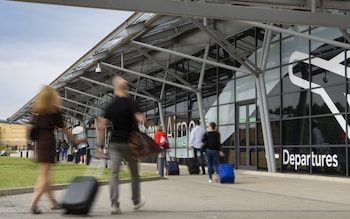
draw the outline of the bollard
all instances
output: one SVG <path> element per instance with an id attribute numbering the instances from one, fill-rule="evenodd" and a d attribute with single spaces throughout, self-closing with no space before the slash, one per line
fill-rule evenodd
<path id="1" fill-rule="evenodd" d="M 162 151 L 159 153 L 157 162 L 158 166 L 157 164 L 158 168 L 158 175 L 162 177 L 164 176 L 164 153 L 162 148 Z"/>
<path id="2" fill-rule="evenodd" d="M 78 151 L 79 150 L 75 149 L 74 156 L 74 163 L 78 164 L 80 160 Z"/>

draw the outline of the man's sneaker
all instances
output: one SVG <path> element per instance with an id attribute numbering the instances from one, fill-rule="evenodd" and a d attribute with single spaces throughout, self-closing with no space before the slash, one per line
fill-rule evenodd
<path id="1" fill-rule="evenodd" d="M 208 179 L 210 180 L 207 182 L 212 183 L 212 179 Z"/>
<path id="2" fill-rule="evenodd" d="M 141 195 L 140 200 L 138 204 L 134 204 L 133 207 L 133 209 L 138 209 L 144 206 L 146 202 L 146 199 L 143 195 L 142 197 Z"/>
<path id="3" fill-rule="evenodd" d="M 112 207 L 111 210 L 111 214 L 114 215 L 118 214 L 122 214 L 121 209 L 117 207 Z"/>
<path id="4" fill-rule="evenodd" d="M 214 172 L 213 177 L 214 182 L 218 182 L 218 176 L 216 172 L 215 174 Z"/>

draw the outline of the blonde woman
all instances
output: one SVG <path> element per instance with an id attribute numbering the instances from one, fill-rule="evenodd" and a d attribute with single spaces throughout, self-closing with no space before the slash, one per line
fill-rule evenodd
<path id="1" fill-rule="evenodd" d="M 64 125 L 63 119 L 60 110 L 61 100 L 57 91 L 49 85 L 47 85 L 40 91 L 33 105 L 32 112 L 37 115 L 27 126 L 27 130 L 29 131 L 36 127 L 36 155 L 40 170 L 30 209 L 33 214 L 41 214 L 42 212 L 37 205 L 42 194 L 47 192 L 50 203 L 51 210 L 60 209 L 60 205 L 55 199 L 50 186 L 51 180 L 51 172 L 52 164 L 55 163 L 56 149 L 56 142 L 54 134 L 54 128 L 61 128 L 68 138 L 73 140 L 73 136 Z"/>

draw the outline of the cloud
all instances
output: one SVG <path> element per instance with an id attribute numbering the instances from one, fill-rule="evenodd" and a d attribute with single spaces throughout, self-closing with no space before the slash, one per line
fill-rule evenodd
<path id="1" fill-rule="evenodd" d="M 108 34 L 120 25 L 132 13 L 118 11 L 82 8 L 25 3 L 2 1 L 0 3 L 0 12 L 5 19 L 0 19 L 0 27 L 1 31 L 0 40 L 0 110 L 0 117 L 9 117 L 12 115 L 35 96 L 44 84 L 49 84 L 67 69 Z"/>

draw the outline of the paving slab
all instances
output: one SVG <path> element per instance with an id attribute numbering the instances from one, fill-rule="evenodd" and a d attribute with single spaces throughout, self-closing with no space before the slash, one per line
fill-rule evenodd
<path id="1" fill-rule="evenodd" d="M 208 175 L 189 175 L 186 167 L 181 165 L 180 176 L 169 176 L 165 179 L 141 182 L 141 192 L 147 199 L 146 206 L 136 211 L 132 209 L 131 200 L 131 187 L 129 182 L 120 185 L 120 199 L 123 215 L 110 215 L 109 185 L 101 185 L 88 218 L 162 219 L 167 218 L 186 218 L 193 219 L 204 218 L 215 219 L 219 218 L 258 219 L 264 218 L 275 219 L 287 218 L 320 219 L 324 218 L 341 219 L 348 218 L 350 214 L 350 179 L 346 178 L 334 177 L 313 176 L 296 174 L 269 173 L 254 171 L 235 170 L 236 179 L 234 184 L 208 183 Z M 49 209 L 47 197 L 43 196 L 39 204 L 44 214 L 36 215 L 29 213 L 29 205 L 33 194 L 31 192 L 21 194 L 4 196 L 0 197 L 0 218 L 80 218 L 81 216 L 64 215 L 62 210 L 53 211 Z M 156 171 L 155 164 L 141 164 L 141 171 Z M 63 196 L 65 189 L 60 189 L 54 191 L 58 200 Z"/>

